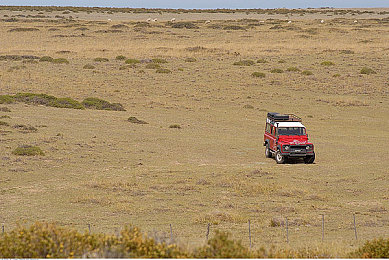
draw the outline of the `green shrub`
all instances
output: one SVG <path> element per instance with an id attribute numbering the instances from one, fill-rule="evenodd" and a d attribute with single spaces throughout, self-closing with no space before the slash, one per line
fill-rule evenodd
<path id="1" fill-rule="evenodd" d="M 98 57 L 93 60 L 96 62 L 107 62 L 110 60 L 107 58 Z"/>
<path id="2" fill-rule="evenodd" d="M 48 106 L 52 107 L 63 108 L 82 109 L 85 109 L 85 107 L 79 102 L 71 98 L 67 98 L 57 98 L 56 99 L 49 102 L 48 105 Z"/>
<path id="3" fill-rule="evenodd" d="M 171 27 L 174 28 L 179 28 L 183 29 L 181 28 L 192 29 L 196 29 L 200 28 L 193 23 L 191 22 L 178 22 L 176 23 L 172 23 Z"/>
<path id="4" fill-rule="evenodd" d="M 235 25 L 229 25 L 222 28 L 225 30 L 245 30 L 245 28 L 241 26 Z"/>
<path id="5" fill-rule="evenodd" d="M 15 95 L 14 96 L 14 100 L 30 104 L 44 105 L 48 106 L 50 102 L 55 101 L 57 98 L 53 96 L 45 94 L 25 93 L 19 93 Z"/>
<path id="6" fill-rule="evenodd" d="M 101 99 L 90 97 L 92 98 L 87 98 L 81 103 L 83 104 L 85 108 L 101 110 L 106 110 L 121 111 L 125 111 L 124 107 L 119 103 L 111 103 L 107 101 Z"/>
<path id="7" fill-rule="evenodd" d="M 9 123 L 8 123 L 4 121 L 0 121 L 0 126 L 9 126 Z M 2 118 L 2 117 L 1 116 L 1 118 Z"/>
<path id="8" fill-rule="evenodd" d="M 11 112 L 11 110 L 7 107 L 0 107 L 0 112 Z"/>
<path id="9" fill-rule="evenodd" d="M 83 66 L 83 69 L 95 69 L 95 66 L 94 66 L 90 64 L 87 64 Z"/>
<path id="10" fill-rule="evenodd" d="M 349 255 L 350 258 L 389 258 L 389 239 L 385 239 L 381 238 L 379 239 L 373 239 L 375 240 L 365 242 L 365 244 L 357 250 Z"/>
<path id="11" fill-rule="evenodd" d="M 250 66 L 255 64 L 254 61 L 250 60 L 240 60 L 242 61 L 234 62 L 233 65 L 240 66 Z"/>
<path id="12" fill-rule="evenodd" d="M 63 58 L 57 58 L 55 59 L 54 60 L 53 58 L 52 63 L 61 64 L 69 64 L 69 61 L 67 59 Z"/>
<path id="13" fill-rule="evenodd" d="M 173 124 L 168 127 L 170 128 L 177 129 L 181 129 L 181 126 L 178 124 Z"/>
<path id="14" fill-rule="evenodd" d="M 269 72 L 274 73 L 281 73 L 285 72 L 281 69 L 275 68 L 277 69 L 273 69 Z"/>
<path id="15" fill-rule="evenodd" d="M 35 146 L 28 145 L 24 145 L 16 148 L 12 153 L 12 154 L 20 156 L 42 156 L 46 155 L 44 153 L 39 147 Z"/>
<path id="16" fill-rule="evenodd" d="M 259 59 L 258 58 L 257 63 L 267 63 L 269 62 L 264 59 Z"/>
<path id="17" fill-rule="evenodd" d="M 265 78 L 266 74 L 265 76 L 265 73 L 261 72 L 253 72 L 251 75 L 254 77 Z"/>
<path id="18" fill-rule="evenodd" d="M 313 75 L 313 73 L 312 72 L 308 70 L 305 70 L 301 72 L 301 74 L 309 76 L 309 75 Z"/>
<path id="19" fill-rule="evenodd" d="M 158 64 L 154 63 L 150 63 L 146 65 L 145 68 L 146 69 L 159 69 L 162 67 Z"/>
<path id="20" fill-rule="evenodd" d="M 10 104 L 14 102 L 14 100 L 13 96 L 7 95 L 0 95 L 0 104 Z"/>
<path id="21" fill-rule="evenodd" d="M 127 64 L 135 64 L 140 63 L 140 61 L 136 59 L 128 59 L 124 62 Z"/>
<path id="22" fill-rule="evenodd" d="M 164 59 L 159 58 L 155 58 L 151 60 L 153 61 L 151 62 L 160 64 L 165 63 L 169 63 Z"/>
<path id="23" fill-rule="evenodd" d="M 286 63 L 286 61 L 284 60 L 279 60 L 278 63 Z"/>
<path id="24" fill-rule="evenodd" d="M 30 133 L 37 132 L 38 130 L 38 129 L 34 127 L 29 125 L 17 124 L 12 127 L 20 131 L 21 132 L 26 133 Z"/>
<path id="25" fill-rule="evenodd" d="M 373 74 L 377 74 L 375 73 L 377 72 L 372 69 L 367 67 L 363 67 L 360 72 L 360 74 L 364 74 L 368 75 Z"/>
<path id="26" fill-rule="evenodd" d="M 0 115 L 0 119 L 10 119 L 11 117 L 7 115 L 2 115 L 1 117 Z"/>
<path id="27" fill-rule="evenodd" d="M 115 59 L 118 60 L 126 60 L 126 57 L 122 55 L 118 55 L 118 57 L 117 55 Z"/>
<path id="28" fill-rule="evenodd" d="M 52 62 L 54 59 L 52 57 L 48 56 L 45 56 L 41 57 L 39 61 L 44 62 Z"/>
<path id="29" fill-rule="evenodd" d="M 341 74 L 337 73 L 338 74 L 334 74 L 333 77 L 336 78 L 341 76 Z"/>
<path id="30" fill-rule="evenodd" d="M 324 61 L 320 63 L 322 64 L 320 65 L 327 66 L 331 66 L 336 65 L 331 61 Z"/>
<path id="31" fill-rule="evenodd" d="M 128 120 L 129 122 L 137 124 L 148 124 L 146 121 L 140 120 L 135 117 L 129 117 Z"/>
<path id="32" fill-rule="evenodd" d="M 124 70 L 132 68 L 136 68 L 137 67 L 136 64 L 129 64 L 127 65 L 123 65 L 119 67 L 119 70 Z"/>
<path id="33" fill-rule="evenodd" d="M 288 67 L 286 71 L 291 72 L 296 72 L 300 71 L 300 69 L 296 67 L 289 67 L 289 69 Z"/>
<path id="34" fill-rule="evenodd" d="M 160 68 L 156 70 L 156 73 L 160 73 L 165 74 L 172 73 L 169 69 L 161 68 Z"/>
<path id="35" fill-rule="evenodd" d="M 186 58 L 185 61 L 186 62 L 195 62 L 198 60 L 196 58 L 188 57 L 190 58 Z"/>

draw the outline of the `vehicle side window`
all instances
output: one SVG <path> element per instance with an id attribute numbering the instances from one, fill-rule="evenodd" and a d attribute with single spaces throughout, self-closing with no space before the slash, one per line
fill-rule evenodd
<path id="1" fill-rule="evenodd" d="M 267 123 L 266 126 L 266 132 L 269 133 L 271 132 L 271 127 L 269 123 Z"/>
<path id="2" fill-rule="evenodd" d="M 275 130 L 274 132 L 275 128 L 276 127 L 271 126 L 271 134 L 274 135 L 274 134 Z"/>

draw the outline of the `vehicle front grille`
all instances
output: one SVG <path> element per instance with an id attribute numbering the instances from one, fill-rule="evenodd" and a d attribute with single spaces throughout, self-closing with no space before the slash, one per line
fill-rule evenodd
<path id="1" fill-rule="evenodd" d="M 306 153 L 306 146 L 298 145 L 292 145 L 290 148 L 290 152 L 293 153 Z"/>

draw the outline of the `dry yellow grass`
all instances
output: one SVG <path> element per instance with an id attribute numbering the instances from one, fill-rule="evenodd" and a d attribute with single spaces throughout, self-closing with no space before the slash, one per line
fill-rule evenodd
<path id="1" fill-rule="evenodd" d="M 0 172 L 1 212 L 0 221 L 11 227 L 18 221 L 51 221 L 84 229 L 89 222 L 95 231 L 112 232 L 130 222 L 147 231 L 169 231 L 169 224 L 173 225 L 174 235 L 183 243 L 192 246 L 204 242 L 207 222 L 214 223 L 211 229 L 228 230 L 247 244 L 247 220 L 251 219 L 254 247 L 271 244 L 281 246 L 285 245 L 285 231 L 283 227 L 271 227 L 272 218 L 290 218 L 289 238 L 291 246 L 315 246 L 321 239 L 321 213 L 326 215 L 325 244 L 332 245 L 337 240 L 339 247 L 349 249 L 364 240 L 387 235 L 389 219 L 387 212 L 389 154 L 386 141 L 389 137 L 389 112 L 388 49 L 389 31 L 387 15 L 366 16 L 343 19 L 328 18 L 323 25 L 315 16 L 295 20 L 289 25 L 286 20 L 266 20 L 271 16 L 263 16 L 265 23 L 248 20 L 232 20 L 233 14 L 216 14 L 221 19 L 205 24 L 210 14 L 182 14 L 180 19 L 193 22 L 200 29 L 179 29 L 162 22 L 150 23 L 150 27 L 138 27 L 135 15 L 112 14 L 114 22 L 98 21 L 100 15 L 79 13 L 80 20 L 35 21 L 27 19 L 14 22 L 0 21 L 1 55 L 32 55 L 68 59 L 70 64 L 58 64 L 47 62 L 0 61 L 0 95 L 22 92 L 44 93 L 61 97 L 70 97 L 80 101 L 89 96 L 123 104 L 127 111 L 74 110 L 21 104 L 2 104 L 12 110 L 0 114 L 12 117 L 1 119 L 11 126 L 0 126 Z M 275 160 L 265 159 L 262 142 L 266 111 L 273 111 L 294 113 L 302 117 L 317 153 L 316 163 L 312 165 L 298 164 L 276 165 Z M 13 149 L 24 144 L 39 146 L 45 153 L 44 157 L 19 157 L 11 154 Z M 168 60 L 161 67 L 171 70 L 171 74 L 161 74 L 145 67 L 152 58 L 162 58 Z M 141 60 L 139 64 L 123 69 L 124 60 L 114 60 L 119 55 Z M 22 133 L 11 127 L 17 123 L 37 127 L 38 132 Z M 352 215 L 356 211 L 360 242 L 353 241 Z M 257 63 L 251 66 L 233 66 L 236 61 L 265 59 L 269 63 Z M 127 121 L 131 115 L 150 123 L 146 125 L 133 124 Z M 290 67 L 313 71 L 311 76 L 285 70 Z M 364 66 L 374 69 L 378 74 L 364 76 L 359 73 Z M 11 28 L 38 28 L 40 31 L 8 32 Z M 223 30 L 226 25 L 242 26 L 246 30 Z M 250 76 L 256 70 L 265 73 L 265 79 Z M 94 62 L 95 57 L 109 58 L 109 62 Z M 334 66 L 321 66 L 322 61 L 332 61 Z M 274 68 L 281 68 L 285 73 L 269 73 Z M 95 69 L 83 70 L 85 64 L 94 65 Z M 181 129 L 168 128 L 175 124 L 181 125 Z M 186 58 L 195 58 L 196 62 L 185 62 Z"/>

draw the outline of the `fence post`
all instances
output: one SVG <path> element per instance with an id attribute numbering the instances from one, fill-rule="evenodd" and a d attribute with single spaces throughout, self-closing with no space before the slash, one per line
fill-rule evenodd
<path id="1" fill-rule="evenodd" d="M 354 229 L 355 235 L 355 239 L 358 240 L 357 234 L 356 221 L 355 212 L 353 215 Z"/>
<path id="2" fill-rule="evenodd" d="M 5 232 L 5 227 L 3 223 L 2 225 L 2 232 L 3 236 Z"/>
<path id="3" fill-rule="evenodd" d="M 88 226 L 89 234 L 91 233 L 91 226 L 88 222 Z"/>
<path id="4" fill-rule="evenodd" d="M 286 216 L 286 229 L 287 243 L 289 243 L 289 235 L 288 232 L 289 234 L 288 229 L 288 219 Z"/>
<path id="5" fill-rule="evenodd" d="M 250 250 L 252 246 L 251 235 L 251 224 L 250 220 L 248 220 L 249 230 L 249 236 L 250 248 Z"/>
<path id="6" fill-rule="evenodd" d="M 322 214 L 322 243 L 324 240 L 324 214 Z"/>
<path id="7" fill-rule="evenodd" d="M 208 223 L 207 228 L 206 237 L 207 242 L 208 240 L 208 239 L 210 231 L 210 223 Z"/>
<path id="8" fill-rule="evenodd" d="M 171 243 L 173 240 L 172 228 L 172 224 L 170 224 L 170 237 Z"/>

